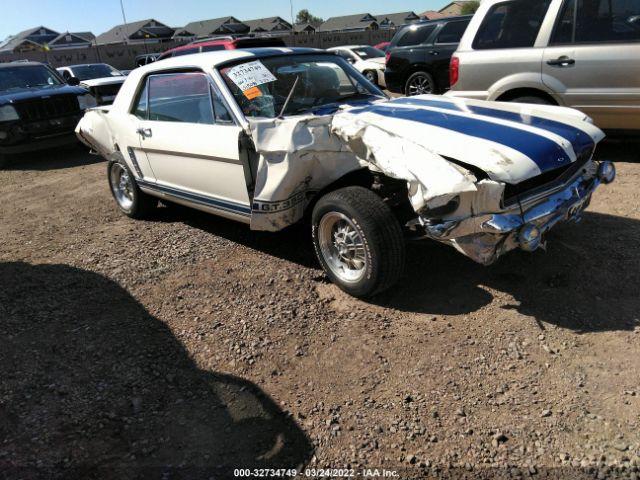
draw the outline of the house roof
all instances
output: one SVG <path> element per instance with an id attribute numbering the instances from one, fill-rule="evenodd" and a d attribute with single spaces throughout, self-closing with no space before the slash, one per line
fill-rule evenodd
<path id="1" fill-rule="evenodd" d="M 263 31 L 273 31 L 278 25 L 283 24 L 290 29 L 292 29 L 292 25 L 281 17 L 276 16 L 274 17 L 270 17 L 248 20 L 242 22 L 250 28 L 250 32 Z"/>
<path id="2" fill-rule="evenodd" d="M 428 20 L 434 20 L 447 17 L 443 14 L 437 11 L 432 10 L 428 10 L 426 11 L 421 13 L 420 16 L 421 17 Z"/>
<path id="3" fill-rule="evenodd" d="M 456 1 L 450 2 L 450 3 L 441 8 L 438 12 L 441 12 L 451 7 L 452 6 L 457 6 L 461 8 L 462 6 L 472 0 L 458 0 Z"/>
<path id="4" fill-rule="evenodd" d="M 229 33 L 240 33 L 248 31 L 248 27 L 235 17 L 229 16 L 212 19 L 192 22 L 191 22 L 181 29 L 198 37 L 208 37 L 217 33 L 219 29 L 222 29 Z"/>
<path id="5" fill-rule="evenodd" d="M 37 42 L 35 38 L 28 39 L 28 37 L 39 36 L 35 34 L 43 29 L 49 32 L 46 36 L 55 38 L 60 34 L 53 30 L 43 26 L 38 26 L 20 32 L 4 40 L 4 42 L 0 43 L 0 51 L 12 51 L 19 45 L 28 40 L 32 44 L 41 46 L 44 44 Z"/>
<path id="6" fill-rule="evenodd" d="M 92 32 L 88 31 L 86 32 L 71 32 L 71 34 L 85 39 L 89 41 L 93 41 L 96 37 Z"/>
<path id="7" fill-rule="evenodd" d="M 293 28 L 294 32 L 302 32 L 309 29 L 316 30 L 316 28 L 313 24 L 306 22 L 308 23 L 296 23 Z"/>
<path id="8" fill-rule="evenodd" d="M 344 16 L 330 17 L 318 27 L 318 31 L 320 32 L 348 30 L 357 30 L 364 29 L 377 22 L 375 17 L 367 13 L 362 13 L 360 14 L 350 15 Z"/>
<path id="9" fill-rule="evenodd" d="M 139 31 L 143 31 L 152 37 L 171 37 L 175 33 L 173 29 L 153 19 L 147 19 L 139 21 L 118 25 L 96 37 L 96 44 L 102 44 L 121 43 L 130 38 Z"/>
<path id="10" fill-rule="evenodd" d="M 411 11 L 401 12 L 385 14 L 380 14 L 374 15 L 380 25 L 383 23 L 385 19 L 388 20 L 388 23 L 397 26 L 409 23 L 412 21 L 416 21 L 420 19 L 420 18 L 415 12 Z"/>
<path id="11" fill-rule="evenodd" d="M 64 32 L 59 34 L 56 38 L 50 41 L 49 44 L 54 45 L 64 38 L 68 35 L 71 35 L 72 39 L 72 43 L 90 43 L 93 41 L 92 40 L 81 36 L 76 33 L 66 32 Z M 67 42 L 62 42 L 65 43 Z"/>

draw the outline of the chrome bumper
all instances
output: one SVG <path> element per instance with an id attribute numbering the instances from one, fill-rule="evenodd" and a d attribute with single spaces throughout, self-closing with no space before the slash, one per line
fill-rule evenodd
<path id="1" fill-rule="evenodd" d="M 451 245 L 478 263 L 488 265 L 492 263 L 501 255 L 516 248 L 532 251 L 540 247 L 544 247 L 544 235 L 556 224 L 563 221 L 579 221 L 582 213 L 589 204 L 593 193 L 600 184 L 613 182 L 616 170 L 610 162 L 602 162 L 599 166 L 592 161 L 592 168 L 574 178 L 559 190 L 537 199 L 519 203 L 505 213 L 481 215 L 460 220 L 432 223 L 427 219 L 420 219 L 427 237 Z"/>

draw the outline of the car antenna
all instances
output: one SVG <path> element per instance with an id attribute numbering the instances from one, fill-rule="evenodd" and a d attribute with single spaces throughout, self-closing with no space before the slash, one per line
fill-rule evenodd
<path id="1" fill-rule="evenodd" d="M 290 101 L 294 91 L 298 83 L 300 76 L 298 75 L 295 80 L 291 90 L 290 91 L 284 103 L 279 115 L 278 114 L 278 118 L 283 118 L 284 113 Z"/>

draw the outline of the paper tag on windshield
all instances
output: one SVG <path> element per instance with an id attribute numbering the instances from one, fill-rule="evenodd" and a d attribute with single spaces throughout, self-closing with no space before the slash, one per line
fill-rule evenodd
<path id="1" fill-rule="evenodd" d="M 262 62 L 258 60 L 233 67 L 226 71 L 227 76 L 240 90 L 244 92 L 257 86 L 272 82 L 278 79 L 266 68 Z"/>
<path id="2" fill-rule="evenodd" d="M 243 93 L 247 99 L 251 100 L 258 97 L 262 96 L 262 93 L 260 89 L 256 86 L 244 91 Z"/>

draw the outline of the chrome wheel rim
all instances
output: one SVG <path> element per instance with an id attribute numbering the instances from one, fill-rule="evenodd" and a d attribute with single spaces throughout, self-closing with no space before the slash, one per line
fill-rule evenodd
<path id="1" fill-rule="evenodd" d="M 426 94 L 429 94 L 433 92 L 433 86 L 429 78 L 423 75 L 420 75 L 413 78 L 409 84 L 408 89 L 408 95 L 410 96 Z"/>
<path id="2" fill-rule="evenodd" d="M 127 170 L 121 165 L 117 163 L 114 163 L 111 169 L 110 179 L 113 193 L 116 200 L 120 207 L 126 210 L 130 210 L 134 202 L 134 191 L 133 182 Z"/>
<path id="3" fill-rule="evenodd" d="M 363 237 L 360 231 L 348 217 L 338 212 L 329 212 L 322 217 L 318 227 L 318 235 L 320 250 L 326 264 L 334 275 L 346 283 L 356 283 L 363 278 L 367 270 L 368 262 Z"/>

